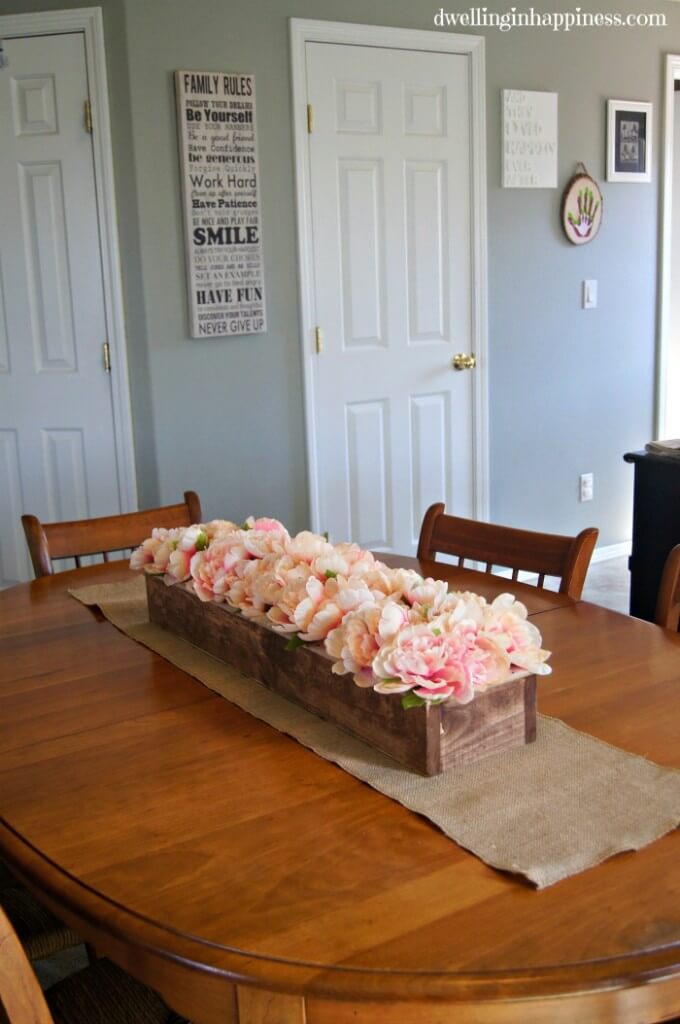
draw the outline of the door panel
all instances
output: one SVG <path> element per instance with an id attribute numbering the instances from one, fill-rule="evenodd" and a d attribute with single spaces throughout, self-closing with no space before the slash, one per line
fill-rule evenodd
<path id="1" fill-rule="evenodd" d="M 0 261 L 0 374 L 8 374 L 10 369 L 7 322 L 3 273 L 2 263 Z"/>
<path id="2" fill-rule="evenodd" d="M 10 580 L 18 580 L 23 578 L 26 570 L 23 534 L 20 521 L 22 510 L 21 484 L 19 470 L 18 438 L 16 430 L 0 429 L 0 524 L 0 557 L 4 578 Z"/>
<path id="3" fill-rule="evenodd" d="M 312 368 L 314 431 L 316 437 L 319 523 L 336 541 L 350 539 L 370 548 L 408 552 L 415 546 L 423 513 L 431 501 L 444 500 L 455 514 L 473 514 L 472 375 L 452 371 L 453 353 L 472 351 L 471 188 L 469 70 L 466 56 L 309 42 L 306 46 L 308 98 L 314 109 L 314 130 L 309 139 L 315 314 L 325 342 Z"/>
<path id="4" fill-rule="evenodd" d="M 346 347 L 386 344 L 383 321 L 384 295 L 383 279 L 384 275 L 382 179 L 382 168 L 378 162 L 341 160 L 338 165 L 339 177 L 340 223 L 344 341 Z"/>
<path id="5" fill-rule="evenodd" d="M 119 513 L 120 509 L 110 378 L 103 368 L 102 347 L 106 337 L 105 313 L 91 135 L 84 128 L 84 105 L 89 93 L 83 33 L 5 39 L 7 66 L 0 71 L 0 179 L 3 201 L 0 205 L 0 436 L 5 441 L 0 471 L 9 482 L 0 527 L 0 587 L 30 577 L 29 565 L 18 515 L 29 511 L 45 521 Z"/>
<path id="6" fill-rule="evenodd" d="M 444 164 L 411 163 L 406 164 L 406 221 L 407 225 L 406 254 L 409 306 L 409 344 L 425 341 L 444 341 L 449 333 L 447 256 L 444 237 L 447 218 L 446 187 L 446 169 Z"/>
<path id="7" fill-rule="evenodd" d="M 75 340 L 71 306 L 71 280 L 68 261 L 61 164 L 57 163 L 34 163 L 18 166 L 25 247 L 30 316 L 36 372 L 43 373 L 52 371 L 73 372 L 77 370 Z"/>
<path id="8" fill-rule="evenodd" d="M 451 488 L 450 481 L 451 469 L 447 455 L 451 426 L 450 392 L 446 391 L 442 393 L 410 397 L 410 447 L 412 455 L 412 479 L 411 483 L 412 503 L 412 528 L 411 543 L 416 545 L 423 513 L 432 503 L 441 500 L 441 496 L 450 493 Z"/>
<path id="9" fill-rule="evenodd" d="M 387 399 L 351 404 L 346 405 L 349 500 L 350 507 L 349 536 L 364 538 L 365 547 L 391 547 L 390 525 L 391 517 L 389 480 L 390 474 L 389 437 L 389 409 Z"/>

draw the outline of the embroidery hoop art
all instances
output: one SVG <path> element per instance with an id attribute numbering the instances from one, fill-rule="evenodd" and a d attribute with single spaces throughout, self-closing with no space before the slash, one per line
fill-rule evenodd
<path id="1" fill-rule="evenodd" d="M 563 191 L 560 214 L 563 231 L 569 242 L 579 246 L 591 242 L 597 235 L 602 224 L 603 214 L 603 198 L 599 185 L 589 173 L 583 163 L 578 164 L 579 169 L 569 180 Z"/>

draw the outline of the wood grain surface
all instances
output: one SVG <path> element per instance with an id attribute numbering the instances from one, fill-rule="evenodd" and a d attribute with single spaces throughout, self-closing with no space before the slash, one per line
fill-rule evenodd
<path id="1" fill-rule="evenodd" d="M 500 1021 L 653 1022 L 680 1014 L 680 837 L 675 832 L 637 853 L 619 856 L 541 892 L 486 866 L 418 817 L 229 703 L 133 641 L 67 595 L 68 587 L 130 577 L 126 566 L 113 563 L 49 577 L 0 593 L 0 851 L 37 893 L 86 938 L 153 987 L 196 1023 L 397 1024 L 495 1024 Z M 667 765 L 680 766 L 680 636 L 598 607 L 513 583 L 553 653 L 554 675 L 539 680 L 539 708 L 586 732 Z M 508 582 L 457 568 L 451 572 L 451 586 L 491 594 L 509 589 Z"/>

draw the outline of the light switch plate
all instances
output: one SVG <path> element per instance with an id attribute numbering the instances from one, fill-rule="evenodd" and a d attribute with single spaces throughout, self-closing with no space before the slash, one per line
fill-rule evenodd
<path id="1" fill-rule="evenodd" d="M 597 307 L 598 295 L 598 284 L 597 280 L 584 280 L 582 284 L 582 309 L 591 309 Z"/>
<path id="2" fill-rule="evenodd" d="M 579 499 L 581 502 L 592 501 L 593 499 L 594 483 L 594 473 L 587 473 L 585 474 L 581 474 L 579 479 L 580 491 Z"/>

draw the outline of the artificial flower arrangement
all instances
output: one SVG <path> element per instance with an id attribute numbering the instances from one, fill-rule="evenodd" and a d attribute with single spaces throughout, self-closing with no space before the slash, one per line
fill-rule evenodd
<path id="1" fill-rule="evenodd" d="M 167 530 L 158 527 L 131 556 L 130 568 L 165 574 L 165 582 L 186 585 L 204 602 L 223 602 L 247 618 L 289 637 L 289 650 L 307 643 L 321 643 L 332 660 L 334 674 L 351 674 L 356 685 L 385 694 L 401 694 L 404 708 L 454 701 L 465 705 L 480 693 L 520 672 L 544 675 L 551 672 L 538 630 L 527 618 L 527 609 L 510 594 L 502 594 L 490 603 L 470 592 L 448 592 L 446 582 L 423 577 L 413 570 L 387 567 L 372 554 L 351 543 L 332 544 L 323 536 L 304 531 L 292 537 L 279 521 L 269 518 L 249 519 L 241 526 L 225 520 Z"/>

